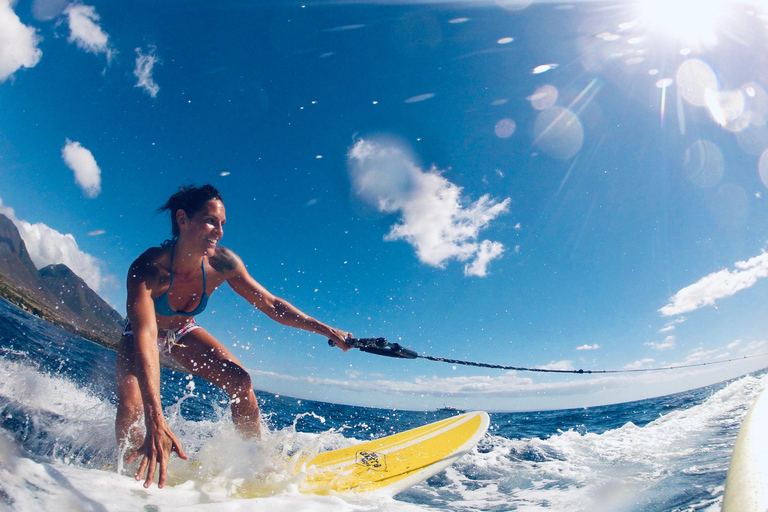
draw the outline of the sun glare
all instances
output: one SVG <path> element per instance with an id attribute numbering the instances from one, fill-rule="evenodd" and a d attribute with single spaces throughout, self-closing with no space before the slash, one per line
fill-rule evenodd
<path id="1" fill-rule="evenodd" d="M 662 31 L 680 40 L 689 46 L 710 45 L 717 43 L 715 31 L 722 17 L 726 0 L 638 0 L 638 6 L 641 11 L 641 18 L 643 25 Z"/>

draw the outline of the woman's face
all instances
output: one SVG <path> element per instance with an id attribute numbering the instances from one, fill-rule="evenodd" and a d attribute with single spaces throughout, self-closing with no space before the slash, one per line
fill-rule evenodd
<path id="1" fill-rule="evenodd" d="M 223 236 L 223 228 L 226 221 L 226 217 L 224 205 L 220 200 L 213 199 L 206 202 L 203 208 L 194 215 L 191 219 L 185 217 L 184 222 L 179 222 L 180 231 L 180 238 L 183 237 L 194 245 L 199 245 L 202 249 L 206 256 L 210 257 L 214 255 L 215 249 L 219 241 Z"/>

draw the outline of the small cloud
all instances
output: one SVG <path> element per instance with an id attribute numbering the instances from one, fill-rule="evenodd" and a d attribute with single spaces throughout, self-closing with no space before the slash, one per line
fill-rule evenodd
<path id="1" fill-rule="evenodd" d="M 663 342 L 647 342 L 643 345 L 648 346 L 655 350 L 661 350 L 674 348 L 676 344 L 676 339 L 673 335 L 668 335 Z"/>
<path id="2" fill-rule="evenodd" d="M 436 95 L 433 93 L 425 93 L 427 94 L 423 94 L 411 97 L 405 100 L 405 103 L 414 103 L 424 101 L 432 98 Z"/>
<path id="3" fill-rule="evenodd" d="M 649 364 L 654 362 L 656 360 L 649 358 L 645 358 L 640 360 L 639 360 L 629 364 L 625 365 L 623 369 L 628 370 L 635 370 L 640 369 L 647 368 Z"/>
<path id="4" fill-rule="evenodd" d="M 716 355 L 718 354 L 719 350 L 715 349 L 711 350 L 705 350 L 700 347 L 690 353 L 680 364 L 681 366 L 700 363 L 700 362 L 711 361 L 714 359 L 717 359 Z M 725 354 L 720 354 L 718 357 L 721 357 Z"/>
<path id="5" fill-rule="evenodd" d="M 79 142 L 74 142 L 67 139 L 65 145 L 62 149 L 62 157 L 67 166 L 74 172 L 75 180 L 88 198 L 95 198 L 101 193 L 101 171 L 96 162 L 91 152 L 87 149 L 81 146 Z"/>
<path id="6" fill-rule="evenodd" d="M 504 254 L 504 246 L 499 242 L 486 240 L 478 241 L 480 231 L 498 216 L 509 211 L 510 198 L 498 203 L 486 195 L 468 205 L 462 196 L 462 188 L 448 181 L 434 165 L 428 172 L 419 167 L 406 149 L 394 142 L 359 139 L 348 153 L 348 165 L 355 193 L 362 199 L 385 213 L 399 213 L 400 223 L 393 225 L 385 241 L 405 240 L 415 248 L 419 261 L 442 269 L 451 258 L 467 263 L 463 272 L 469 276 L 486 276 L 488 263 Z"/>
<path id="7" fill-rule="evenodd" d="M 364 24 L 351 24 L 349 25 L 338 26 L 322 30 L 322 32 L 334 32 L 354 30 L 361 29 L 367 26 Z"/>
<path id="8" fill-rule="evenodd" d="M 104 53 L 109 63 L 116 51 L 111 48 L 109 44 L 109 36 L 101 28 L 98 23 L 100 19 L 99 15 L 95 12 L 95 7 L 77 3 L 72 3 L 64 11 L 67 17 L 70 34 L 68 38 L 68 42 L 76 44 L 78 48 L 97 55 Z"/>
<path id="9" fill-rule="evenodd" d="M 746 261 L 735 262 L 735 271 L 726 269 L 707 275 L 697 282 L 682 289 L 673 296 L 668 304 L 658 311 L 664 316 L 671 316 L 689 312 L 705 306 L 714 305 L 717 300 L 731 296 L 754 285 L 758 279 L 768 277 L 768 253 L 765 252 Z"/>
<path id="10" fill-rule="evenodd" d="M 570 371 L 575 370 L 571 360 L 563 360 L 561 361 L 551 362 L 546 365 L 536 367 L 542 369 L 549 370 Z"/>
<path id="11" fill-rule="evenodd" d="M 598 344 L 594 344 L 590 345 L 589 344 L 585 344 L 577 347 L 576 350 L 580 351 L 587 350 L 596 350 L 601 348 L 602 347 Z"/>
<path id="12" fill-rule="evenodd" d="M 37 46 L 41 40 L 34 28 L 24 25 L 16 14 L 12 7 L 14 2 L 2 1 L 0 5 L 0 83 L 11 77 L 20 68 L 32 68 L 41 60 L 42 52 Z"/>
<path id="13" fill-rule="evenodd" d="M 739 349 L 739 352 L 743 353 L 747 353 L 751 352 L 753 353 L 758 350 L 763 350 L 768 345 L 768 341 L 764 340 L 760 340 L 758 341 L 754 341 Z"/>
<path id="14" fill-rule="evenodd" d="M 730 350 L 731 350 L 739 346 L 742 342 L 741 340 L 735 340 L 735 341 L 727 345 L 727 349 Z"/>
<path id="15" fill-rule="evenodd" d="M 103 229 L 98 229 L 100 230 L 94 230 L 87 233 L 88 236 L 97 236 L 105 234 L 107 232 Z"/>
<path id="16" fill-rule="evenodd" d="M 662 333 L 669 332 L 675 330 L 676 326 L 676 324 L 678 324 L 682 323 L 686 321 L 686 317 L 680 317 L 676 319 L 667 323 L 664 327 L 659 330 L 658 333 Z"/>
<path id="17" fill-rule="evenodd" d="M 136 87 L 143 89 L 153 98 L 155 98 L 160 89 L 153 77 L 153 68 L 155 64 L 161 62 L 156 55 L 156 48 L 150 45 L 146 54 L 139 48 L 135 48 L 136 56 L 134 75 L 137 79 Z"/>
<path id="18" fill-rule="evenodd" d="M 504 246 L 499 242 L 494 242 L 485 240 L 480 243 L 474 260 L 469 264 L 465 265 L 464 273 L 468 276 L 472 276 L 483 277 L 487 275 L 487 266 L 492 260 L 500 257 L 504 251 Z"/>

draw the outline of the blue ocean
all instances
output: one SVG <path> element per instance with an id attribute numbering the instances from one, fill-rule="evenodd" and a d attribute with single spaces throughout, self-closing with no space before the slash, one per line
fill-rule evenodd
<path id="1" fill-rule="evenodd" d="M 0 510 L 115 511 L 238 510 L 399 511 L 406 510 L 671 512 L 676 511 L 719 511 L 730 455 L 742 419 L 759 392 L 768 385 L 768 372 L 763 371 L 709 387 L 654 399 L 593 408 L 523 413 L 492 413 L 489 433 L 470 454 L 442 473 L 398 495 L 314 496 L 301 495 L 287 465 L 290 453 L 307 446 L 330 449 L 348 446 L 448 416 L 450 411 L 419 412 L 343 406 L 257 392 L 269 431 L 261 441 L 245 441 L 237 436 L 230 422 L 226 396 L 199 379 L 164 369 L 164 402 L 169 423 L 180 437 L 191 461 L 172 460 L 166 489 L 145 489 L 130 476 L 135 469 L 121 466 L 114 437 L 115 402 L 113 376 L 116 353 L 59 330 L 0 299 Z M 243 485 L 257 480 L 265 496 L 256 498 L 241 496 Z"/>

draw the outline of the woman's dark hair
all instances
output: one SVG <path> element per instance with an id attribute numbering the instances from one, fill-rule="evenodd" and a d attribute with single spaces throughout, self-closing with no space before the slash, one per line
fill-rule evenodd
<path id="1" fill-rule="evenodd" d="M 178 192 L 171 196 L 165 204 L 158 208 L 157 212 L 169 211 L 171 216 L 173 240 L 179 237 L 180 230 L 176 218 L 176 211 L 183 210 L 190 219 L 193 216 L 202 209 L 209 200 L 217 200 L 222 201 L 221 195 L 217 189 L 211 185 L 207 184 L 200 187 L 194 185 L 182 186 Z M 164 244 L 173 242 L 167 239 Z"/>

